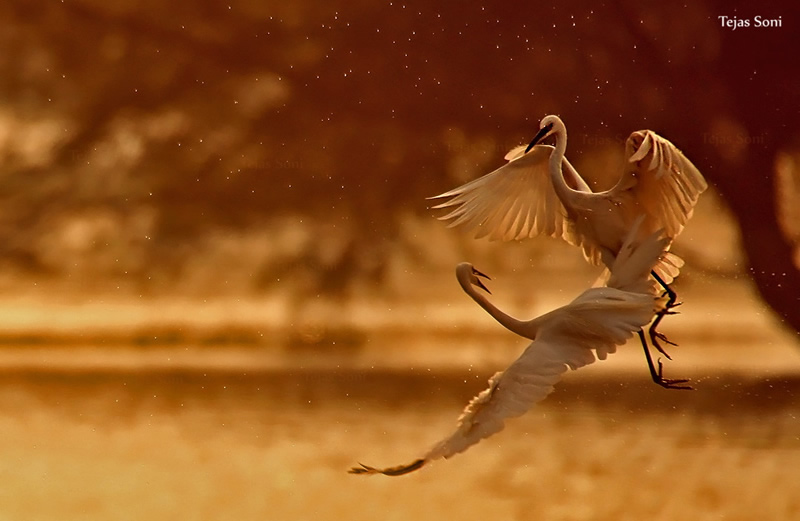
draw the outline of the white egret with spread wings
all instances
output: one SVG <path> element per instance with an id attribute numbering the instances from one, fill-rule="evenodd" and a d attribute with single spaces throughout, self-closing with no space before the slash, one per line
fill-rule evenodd
<path id="1" fill-rule="evenodd" d="M 349 473 L 400 475 L 419 469 L 428 462 L 440 458 L 448 458 L 463 451 L 483 439 L 502 430 L 506 419 L 521 415 L 547 396 L 568 368 L 575 370 L 599 359 L 603 360 L 651 321 L 655 313 L 663 307 L 665 299 L 656 295 L 655 284 L 649 276 L 670 241 L 658 233 L 651 235 L 636 245 L 634 241 L 641 219 L 634 226 L 627 242 L 621 247 L 611 268 L 607 286 L 588 289 L 567 305 L 528 321 L 520 320 L 505 314 L 475 288 L 487 290 L 480 278 L 486 276 L 467 263 L 459 264 L 456 270 L 457 278 L 463 290 L 502 325 L 511 331 L 533 340 L 518 359 L 505 370 L 494 375 L 489 381 L 489 387 L 474 398 L 467 406 L 459 419 L 457 428 L 453 434 L 439 442 L 420 458 L 409 464 L 381 469 L 361 464 L 351 469 Z"/>
<path id="2" fill-rule="evenodd" d="M 565 125 L 559 117 L 550 114 L 541 120 L 539 132 L 530 144 L 518 146 L 506 155 L 507 163 L 495 171 L 431 199 L 448 199 L 434 208 L 453 208 L 440 219 L 451 221 L 450 226 L 460 225 L 477 230 L 476 236 L 505 241 L 544 235 L 562 239 L 581 248 L 586 259 L 593 264 L 611 266 L 635 220 L 643 215 L 644 219 L 634 243 L 660 229 L 671 243 L 681 232 L 692 214 L 699 196 L 708 186 L 700 172 L 672 143 L 650 130 L 635 131 L 629 136 L 625 146 L 626 164 L 618 182 L 608 191 L 594 192 L 565 157 L 567 138 Z M 650 339 L 655 347 L 669 359 L 659 340 L 672 344 L 656 327 L 676 304 L 676 293 L 669 286 L 684 263 L 677 255 L 665 250 L 652 274 L 670 298 L 649 329 Z M 651 374 L 656 375 L 645 340 L 641 336 Z M 555 135 L 555 147 L 537 144 L 551 135 Z M 654 382 L 666 387 L 665 380 L 654 376 Z"/>

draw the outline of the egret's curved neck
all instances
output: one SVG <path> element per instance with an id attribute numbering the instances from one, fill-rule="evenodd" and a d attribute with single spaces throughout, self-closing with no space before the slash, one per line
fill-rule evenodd
<path id="1" fill-rule="evenodd" d="M 569 197 L 571 191 L 566 184 L 562 167 L 567 145 L 567 134 L 564 126 L 560 125 L 554 130 L 555 140 L 555 146 L 550 155 L 549 162 L 549 168 L 552 182 L 557 194 L 562 201 Z"/>
<path id="2" fill-rule="evenodd" d="M 534 340 L 539 329 L 537 320 L 523 321 L 515 318 L 502 311 L 493 304 L 482 294 L 477 292 L 474 286 L 466 282 L 460 280 L 462 288 L 471 298 L 504 327 L 513 332 L 521 336 Z"/>

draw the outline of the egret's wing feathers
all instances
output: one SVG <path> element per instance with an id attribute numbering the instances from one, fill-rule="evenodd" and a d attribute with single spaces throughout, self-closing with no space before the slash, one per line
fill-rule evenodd
<path id="1" fill-rule="evenodd" d="M 561 308 L 564 312 L 562 319 L 561 329 L 557 330 L 560 338 L 567 339 L 588 349 L 595 349 L 600 359 L 607 358 L 600 353 L 614 353 L 617 345 L 623 344 L 635 332 L 651 321 L 657 306 L 653 294 L 643 294 L 605 287 L 588 289 L 565 308 Z M 546 338 L 549 329 L 542 333 Z"/>
<path id="2" fill-rule="evenodd" d="M 458 420 L 458 427 L 452 435 L 438 443 L 424 456 L 426 460 L 450 457 L 465 450 L 476 443 L 502 430 L 506 419 L 522 415 L 534 405 L 552 392 L 553 388 L 567 369 L 567 364 L 575 368 L 591 363 L 596 359 L 592 353 L 576 346 L 564 346 L 536 340 L 506 371 L 495 374 L 489 381 L 489 387 L 471 400 Z"/>
<path id="3" fill-rule="evenodd" d="M 670 284 L 679 274 L 681 269 L 685 263 L 682 258 L 670 251 L 665 251 L 662 255 L 659 262 L 654 266 L 653 270 L 666 284 Z"/>
<path id="4" fill-rule="evenodd" d="M 569 304 L 524 324 L 533 325 L 535 339 L 515 362 L 504 371 L 495 374 L 489 381 L 489 387 L 471 400 L 459 418 L 455 432 L 435 445 L 422 457 L 409 464 L 381 469 L 362 465 L 351 469 L 350 473 L 400 475 L 419 469 L 431 460 L 450 457 L 466 450 L 471 446 L 503 429 L 506 419 L 520 416 L 552 392 L 555 385 L 568 368 L 574 370 L 606 357 L 652 320 L 657 304 L 652 285 L 648 281 L 650 271 L 663 253 L 669 241 L 660 231 L 649 236 L 637 246 L 634 241 L 644 218 L 639 217 L 634 223 L 612 267 L 608 287 L 591 288 L 585 291 Z"/>
<path id="5" fill-rule="evenodd" d="M 612 265 L 606 286 L 629 292 L 645 294 L 653 294 L 654 288 L 653 282 L 649 277 L 652 270 L 656 269 L 667 260 L 672 261 L 673 259 L 682 260 L 678 257 L 666 251 L 670 244 L 670 239 L 664 236 L 663 230 L 659 230 L 645 238 L 637 245 L 636 241 L 642 224 L 644 220 L 644 215 L 640 215 L 633 223 L 625 240 Z"/>
<path id="6" fill-rule="evenodd" d="M 458 427 L 452 435 L 436 444 L 425 456 L 425 461 L 451 457 L 503 429 L 506 419 L 520 416 L 552 392 L 555 385 L 568 368 L 574 370 L 606 357 L 652 319 L 654 309 L 653 296 L 629 293 L 610 288 L 594 288 L 585 292 L 569 305 L 557 310 L 559 316 L 552 317 L 537 338 L 509 368 L 490 379 L 488 388 L 475 397 L 467 406 L 458 421 Z"/>
<path id="7" fill-rule="evenodd" d="M 434 208 L 452 208 L 450 212 L 439 219 L 450 221 L 449 227 L 462 225 L 471 230 L 477 230 L 476 238 L 487 237 L 491 240 L 507 241 L 543 235 L 567 239 L 570 243 L 574 240 L 567 228 L 565 208 L 555 193 L 548 171 L 548 161 L 552 147 L 545 145 L 537 145 L 526 154 L 518 147 L 507 154 L 508 163 L 492 172 L 432 199 L 448 199 Z"/>
<path id="8" fill-rule="evenodd" d="M 691 216 L 700 194 L 707 189 L 707 183 L 696 167 L 671 142 L 649 130 L 643 130 L 632 133 L 626 143 L 626 155 L 629 161 L 625 171 L 619 182 L 610 192 L 629 191 L 635 201 L 663 227 L 667 237 L 674 238 L 680 233 Z"/>
<path id="9" fill-rule="evenodd" d="M 503 158 L 508 161 L 512 161 L 517 159 L 525 154 L 525 150 L 527 149 L 527 145 L 518 145 L 509 151 Z"/>
<path id="10" fill-rule="evenodd" d="M 489 387 L 471 400 L 459 419 L 457 431 L 437 444 L 424 456 L 426 461 L 442 457 L 446 458 L 465 450 L 482 439 L 502 430 L 506 419 L 521 415 L 549 394 L 567 368 L 574 370 L 592 363 L 597 359 L 603 360 L 644 326 L 651 321 L 657 306 L 649 276 L 651 270 L 670 240 L 661 237 L 662 231 L 653 234 L 636 246 L 634 242 L 643 219 L 639 218 L 635 222 L 612 268 L 608 287 L 594 288 L 585 291 L 569 304 L 537 319 L 540 324 L 536 339 L 506 371 L 494 375 L 489 382 Z"/>
<path id="11" fill-rule="evenodd" d="M 448 458 L 466 450 L 471 446 L 503 429 L 506 419 L 519 416 L 550 394 L 569 364 L 574 369 L 593 362 L 595 358 L 591 352 L 578 346 L 562 345 L 535 340 L 509 368 L 492 376 L 489 381 L 489 387 L 473 398 L 465 408 L 458 420 L 458 426 L 453 434 L 434 445 L 423 457 L 409 464 L 380 469 L 362 464 L 351 469 L 349 473 L 364 474 L 383 474 L 392 476 L 401 475 L 420 468 L 429 461 L 441 458 Z"/>
<path id="12" fill-rule="evenodd" d="M 568 305 L 546 315 L 541 332 L 516 361 L 504 371 L 495 374 L 489 381 L 489 386 L 470 401 L 459 418 L 456 430 L 448 437 L 435 444 L 423 457 L 409 464 L 380 469 L 364 465 L 351 469 L 352 474 L 381 474 L 396 476 L 417 470 L 432 460 L 451 457 L 505 428 L 505 420 L 522 415 L 552 392 L 562 375 L 568 368 L 574 370 L 605 358 L 651 320 L 654 313 L 654 299 L 651 295 L 638 294 L 605 287 L 589 289 Z"/>

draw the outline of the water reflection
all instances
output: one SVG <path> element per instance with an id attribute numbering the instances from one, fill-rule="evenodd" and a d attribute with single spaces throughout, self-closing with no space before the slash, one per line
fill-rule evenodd
<path id="1" fill-rule="evenodd" d="M 800 477 L 800 371 L 761 375 L 745 371 L 711 372 L 695 366 L 696 392 L 666 391 L 652 384 L 635 352 L 623 355 L 620 367 L 612 368 L 613 359 L 595 366 L 606 369 L 568 375 L 553 395 L 526 416 L 510 422 L 507 430 L 450 460 L 436 463 L 417 476 L 401 479 L 359 479 L 344 473 L 357 459 L 389 465 L 412 457 L 451 429 L 463 404 L 485 385 L 492 366 L 398 368 L 337 363 L 304 368 L 297 358 L 283 358 L 283 364 L 248 368 L 244 364 L 221 367 L 180 366 L 60 368 L 4 365 L 0 382 L 1 428 L 5 441 L 0 466 L 7 492 L 0 514 L 9 518 L 116 519 L 232 518 L 241 519 L 374 519 L 373 508 L 419 519 L 436 519 L 453 510 L 469 515 L 505 510 L 510 519 L 530 511 L 573 519 L 591 511 L 593 519 L 643 518 L 665 509 L 675 515 L 749 520 L 763 514 L 764 497 L 773 519 L 788 519 L 800 511 L 793 487 Z"/>

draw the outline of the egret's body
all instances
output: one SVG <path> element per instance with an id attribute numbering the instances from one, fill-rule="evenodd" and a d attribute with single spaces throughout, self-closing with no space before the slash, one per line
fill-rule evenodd
<path id="1" fill-rule="evenodd" d="M 363 465 L 352 469 L 350 473 L 399 475 L 418 469 L 429 461 L 452 456 L 502 429 L 507 418 L 520 416 L 550 393 L 567 368 L 576 369 L 606 357 L 649 322 L 663 303 L 655 294 L 649 275 L 669 241 L 654 234 L 634 248 L 632 242 L 639 227 L 637 222 L 628 242 L 621 248 L 612 268 L 607 287 L 592 288 L 585 291 L 569 304 L 531 320 L 523 321 L 507 315 L 490 302 L 476 287 L 486 289 L 479 277 L 486 277 L 465 262 L 456 268 L 457 279 L 465 292 L 507 329 L 533 341 L 516 361 L 504 371 L 496 374 L 489 380 L 489 387 L 470 402 L 459 419 L 456 431 L 433 447 L 421 458 L 408 465 L 379 469 Z"/>
<path id="2" fill-rule="evenodd" d="M 545 235 L 563 239 L 582 248 L 585 256 L 593 264 L 611 266 L 635 220 L 640 216 L 645 216 L 634 244 L 656 231 L 664 229 L 664 236 L 671 241 L 678 236 L 691 216 L 699 195 L 708 187 L 703 176 L 685 156 L 669 141 L 648 130 L 633 132 L 626 141 L 626 165 L 617 183 L 609 190 L 594 193 L 565 157 L 567 138 L 566 128 L 559 117 L 551 115 L 542 119 L 540 131 L 529 146 L 518 146 L 506 155 L 507 164 L 484 176 L 434 198 L 449 199 L 435 208 L 455 208 L 440 219 L 452 221 L 451 226 L 461 225 L 478 230 L 476 236 L 505 241 Z M 669 284 L 682 264 L 677 256 L 666 253 L 655 267 L 656 273 Z M 551 135 L 556 137 L 555 147 L 535 144 Z"/>
<path id="3" fill-rule="evenodd" d="M 670 243 L 680 234 L 690 217 L 700 194 L 708 188 L 703 176 L 673 144 L 649 130 L 635 131 L 626 141 L 626 165 L 617 183 L 609 190 L 594 193 L 565 157 L 567 138 L 566 128 L 559 117 L 551 115 L 542 119 L 539 132 L 529 146 L 518 146 L 506 155 L 507 164 L 484 176 L 434 198 L 449 199 L 435 208 L 454 208 L 440 219 L 451 220 L 450 226 L 462 225 L 477 230 L 476 237 L 488 236 L 491 240 L 512 240 L 544 235 L 560 238 L 581 248 L 587 260 L 596 265 L 611 267 L 634 221 L 640 217 L 644 219 L 634 240 L 635 245 L 657 230 L 662 230 Z M 655 348 L 668 356 L 657 340 L 669 341 L 655 329 L 663 317 L 675 304 L 676 296 L 669 286 L 683 265 L 683 260 L 668 251 L 669 244 L 653 270 L 653 275 L 671 298 L 648 331 Z M 555 135 L 555 147 L 536 144 L 550 135 Z M 643 346 L 650 363 L 646 342 Z M 665 382 L 654 378 L 659 385 Z"/>

